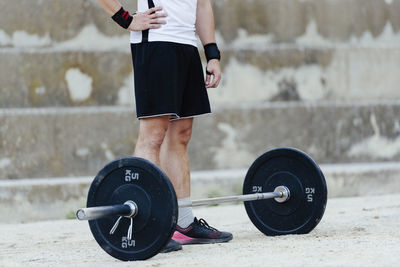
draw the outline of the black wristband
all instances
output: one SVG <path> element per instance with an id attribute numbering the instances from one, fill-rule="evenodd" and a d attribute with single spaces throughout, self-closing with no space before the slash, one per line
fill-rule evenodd
<path id="1" fill-rule="evenodd" d="M 211 59 L 216 59 L 220 60 L 221 58 L 220 52 L 216 43 L 209 43 L 204 46 L 205 55 L 208 63 Z"/>
<path id="2" fill-rule="evenodd" d="M 112 19 L 122 27 L 125 29 L 127 29 L 131 23 L 133 19 L 133 17 L 126 11 L 125 11 L 122 6 L 121 9 L 115 13 L 112 17 Z"/>

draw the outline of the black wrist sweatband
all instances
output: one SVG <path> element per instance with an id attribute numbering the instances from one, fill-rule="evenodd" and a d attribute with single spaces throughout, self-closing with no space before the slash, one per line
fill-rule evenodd
<path id="1" fill-rule="evenodd" d="M 220 52 L 216 43 L 209 43 L 204 46 L 205 55 L 208 63 L 211 59 L 216 59 L 220 60 L 221 58 Z"/>
<path id="2" fill-rule="evenodd" d="M 112 19 L 122 27 L 125 29 L 127 29 L 131 23 L 133 19 L 133 17 L 126 11 L 125 11 L 122 6 L 121 9 L 115 13 L 112 17 Z"/>

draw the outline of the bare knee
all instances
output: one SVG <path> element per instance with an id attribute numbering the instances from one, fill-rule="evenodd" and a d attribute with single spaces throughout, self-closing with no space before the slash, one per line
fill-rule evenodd
<path id="1" fill-rule="evenodd" d="M 141 145 L 146 147 L 147 148 L 152 149 L 156 149 L 158 150 L 161 146 L 164 140 L 166 133 L 166 129 L 162 128 L 156 128 L 154 129 L 148 129 L 140 131 L 138 141 Z"/>
<path id="2" fill-rule="evenodd" d="M 144 119 L 140 121 L 138 143 L 137 145 L 142 149 L 159 150 L 164 140 L 169 124 L 169 116 L 165 116 L 163 117 L 159 117 Z"/>
<path id="3" fill-rule="evenodd" d="M 168 138 L 169 142 L 173 142 L 175 144 L 187 146 L 191 138 L 192 134 L 192 125 L 191 121 L 188 121 L 184 122 L 179 122 L 174 125 L 171 128 L 168 134 Z"/>
<path id="4" fill-rule="evenodd" d="M 184 128 L 179 130 L 176 134 L 176 138 L 177 142 L 178 142 L 183 145 L 187 146 L 191 138 L 192 134 L 192 129 L 191 127 L 189 128 Z"/>

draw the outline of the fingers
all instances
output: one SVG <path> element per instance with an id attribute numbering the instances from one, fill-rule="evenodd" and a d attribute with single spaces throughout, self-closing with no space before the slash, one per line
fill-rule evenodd
<path id="1" fill-rule="evenodd" d="M 164 20 L 154 19 L 150 21 L 150 24 L 166 24 L 166 21 Z"/>
<path id="2" fill-rule="evenodd" d="M 222 77 L 220 73 L 216 78 L 215 80 L 214 87 L 215 88 L 217 88 L 218 87 Z"/>
<path id="3" fill-rule="evenodd" d="M 205 84 L 206 82 L 206 88 L 211 88 L 209 87 L 211 79 L 211 74 L 207 74 L 206 77 Z"/>
<path id="4" fill-rule="evenodd" d="M 162 10 L 162 8 L 160 7 L 156 7 L 148 10 L 142 13 L 137 13 L 134 17 L 134 19 L 129 27 L 129 30 L 134 31 L 141 31 L 149 29 L 157 29 L 161 27 L 162 25 L 167 24 L 167 20 L 162 19 L 168 16 L 165 12 L 159 13 L 151 13 L 153 12 Z"/>
<path id="5" fill-rule="evenodd" d="M 152 19 L 157 18 L 167 17 L 167 13 L 163 12 L 165 13 L 158 13 L 150 14 L 149 17 L 150 18 Z"/>
<path id="6" fill-rule="evenodd" d="M 222 76 L 221 70 L 220 63 L 218 59 L 212 59 L 207 63 L 206 70 L 206 75 L 207 73 L 206 82 L 206 88 L 217 88 L 221 80 Z"/>
<path id="7" fill-rule="evenodd" d="M 219 61 L 217 66 L 215 63 L 209 63 L 211 64 L 207 66 L 206 71 L 206 81 L 205 79 L 206 84 L 206 88 L 217 88 L 222 78 L 222 76 L 221 71 L 219 65 Z"/>
<path id="8" fill-rule="evenodd" d="M 158 7 L 154 7 L 149 9 L 145 12 L 143 12 L 147 15 L 150 15 L 151 14 L 162 10 L 162 7 L 160 6 L 156 6 Z"/>
<path id="9" fill-rule="evenodd" d="M 206 85 L 206 88 L 215 88 L 218 87 L 219 84 L 221 79 L 221 74 L 219 73 L 215 73 L 214 75 L 213 73 L 213 78 L 211 83 L 209 83 L 208 87 Z M 211 75 L 206 75 L 209 76 Z"/>
<path id="10" fill-rule="evenodd" d="M 162 24 L 166 24 L 166 21 L 162 20 L 154 19 L 152 21 L 151 19 L 148 25 L 148 28 L 151 29 L 155 29 L 160 28 Z"/>
<path id="11" fill-rule="evenodd" d="M 147 24 L 146 25 L 146 29 L 154 29 L 162 27 L 160 26 L 167 23 L 165 22 L 167 21 L 158 20 L 152 20 Z"/>
<path id="12" fill-rule="evenodd" d="M 145 12 L 144 12 L 149 20 L 148 23 L 148 28 L 151 29 L 155 29 L 160 28 L 162 24 L 166 24 L 167 23 L 165 20 L 157 19 L 159 18 L 163 18 L 167 17 L 167 14 L 165 12 L 161 13 L 155 13 L 162 10 L 162 7 L 158 6 L 159 7 L 155 7 L 151 8 Z"/>
<path id="13" fill-rule="evenodd" d="M 161 25 L 157 24 L 150 24 L 148 27 L 148 29 L 157 29 L 161 27 Z"/>

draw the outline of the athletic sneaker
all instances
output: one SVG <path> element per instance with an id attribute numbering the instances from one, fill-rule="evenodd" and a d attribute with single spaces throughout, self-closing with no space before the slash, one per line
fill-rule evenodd
<path id="1" fill-rule="evenodd" d="M 161 253 L 166 253 L 180 250 L 182 249 L 182 245 L 176 241 L 171 239 L 164 248 L 165 249 L 161 250 Z"/>
<path id="2" fill-rule="evenodd" d="M 176 230 L 173 236 L 173 239 L 183 245 L 192 244 L 208 244 L 226 242 L 230 241 L 233 237 L 231 233 L 225 232 L 221 232 L 214 228 L 208 225 L 208 223 L 203 219 L 197 220 L 199 219 L 195 218 L 193 223 L 192 223 L 186 228 L 182 228 L 177 225 Z"/>

